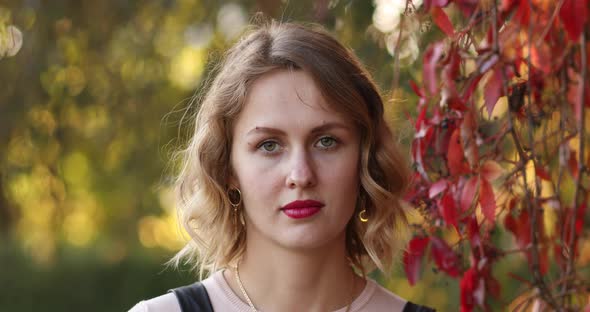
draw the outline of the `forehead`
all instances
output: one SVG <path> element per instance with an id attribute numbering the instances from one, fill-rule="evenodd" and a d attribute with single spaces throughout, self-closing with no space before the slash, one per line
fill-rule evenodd
<path id="1" fill-rule="evenodd" d="M 297 119 L 306 118 L 315 119 L 320 118 L 342 121 L 347 118 L 332 104 L 326 99 L 322 91 L 313 78 L 309 73 L 303 70 L 285 70 L 272 71 L 263 75 L 253 82 L 249 89 L 243 109 L 238 118 L 238 121 L 246 119 L 251 122 L 263 121 L 271 119 L 281 119 L 283 122 L 286 119 Z"/>
<path id="2" fill-rule="evenodd" d="M 329 111 L 334 110 L 328 104 L 322 92 L 310 74 L 303 70 L 292 70 L 282 69 L 272 71 L 258 78 L 251 86 L 246 99 L 246 105 L 255 106 L 272 103 L 279 106 L 286 105 L 296 100 L 302 104 L 318 109 Z"/>

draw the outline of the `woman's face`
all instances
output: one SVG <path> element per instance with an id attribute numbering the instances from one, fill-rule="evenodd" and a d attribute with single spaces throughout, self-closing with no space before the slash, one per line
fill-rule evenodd
<path id="1" fill-rule="evenodd" d="M 345 228 L 354 212 L 360 183 L 358 170 L 360 137 L 358 129 L 352 121 L 330 108 L 310 75 L 302 70 L 289 71 L 279 70 L 267 74 L 254 81 L 244 107 L 234 125 L 231 158 L 233 173 L 230 184 L 240 189 L 244 206 L 249 242 L 265 242 L 288 248 L 305 249 L 323 247 L 331 243 L 343 244 L 345 240 Z"/>

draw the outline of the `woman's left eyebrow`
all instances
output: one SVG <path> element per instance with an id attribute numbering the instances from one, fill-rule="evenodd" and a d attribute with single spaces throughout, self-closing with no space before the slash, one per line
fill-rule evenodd
<path id="1" fill-rule="evenodd" d="M 314 133 L 324 132 L 329 130 L 338 129 L 343 129 L 349 131 L 352 129 L 348 126 L 342 123 L 336 122 L 329 122 L 317 127 L 313 128 L 311 132 L 311 133 L 316 134 Z"/>

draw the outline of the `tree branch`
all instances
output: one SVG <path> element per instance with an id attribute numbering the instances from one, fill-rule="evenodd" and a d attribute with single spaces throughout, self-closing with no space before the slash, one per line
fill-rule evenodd
<path id="1" fill-rule="evenodd" d="M 578 120 L 579 145 L 578 156 L 578 174 L 576 178 L 576 184 L 572 216 L 569 226 L 569 240 L 567 243 L 567 248 L 569 251 L 565 275 L 568 276 L 575 274 L 575 268 L 573 264 L 575 256 L 575 246 L 577 239 L 577 235 L 575 232 L 575 226 L 577 219 L 578 212 L 581 206 L 580 201 L 583 195 L 584 190 L 582 184 L 582 178 L 585 172 L 584 161 L 585 139 L 585 92 L 587 69 L 586 32 L 585 29 L 582 33 L 580 40 L 581 66 L 581 71 L 580 75 L 578 99 L 581 111 Z M 562 294 L 569 292 L 569 288 L 570 284 L 566 281 L 565 285 L 562 290 Z"/>
<path id="2" fill-rule="evenodd" d="M 526 164 L 530 158 L 535 161 L 533 157 L 529 157 L 524 150 L 519 138 L 514 128 L 512 111 L 509 109 L 507 115 L 508 126 L 521 162 L 521 173 L 523 181 L 523 187 L 525 191 L 526 203 L 526 208 L 529 213 L 531 220 L 531 243 L 533 247 L 531 251 L 532 256 L 531 269 L 535 283 L 538 287 L 541 295 L 555 311 L 560 311 L 559 307 L 548 290 L 544 280 L 540 273 L 537 230 L 536 219 L 537 212 L 535 208 L 537 203 L 532 195 L 528 185 L 526 174 Z M 492 8 L 492 13 L 493 45 L 494 53 L 501 55 L 499 46 L 497 20 L 497 3 L 494 1 Z M 532 27 L 529 26 L 529 35 L 528 39 L 529 49 L 529 54 L 527 58 L 529 72 L 527 93 L 529 106 L 531 105 L 530 90 L 530 79 L 531 63 L 530 52 L 532 32 Z M 503 94 L 508 97 L 508 82 L 504 68 L 501 67 Z M 529 113 L 529 140 L 531 144 L 534 144 L 532 133 L 533 129 L 532 121 L 532 117 Z M 539 194 L 540 187 L 536 178 L 536 184 L 537 194 Z M 533 7 L 532 6 L 529 0 L 529 7 Z"/>
<path id="3" fill-rule="evenodd" d="M 409 5 L 412 0 L 406 0 L 405 8 L 400 20 L 399 26 L 398 37 L 395 44 L 394 65 L 394 76 L 392 84 L 392 90 L 397 90 L 399 87 L 399 76 L 400 72 L 399 65 L 399 51 L 401 43 L 402 34 L 404 26 L 405 18 L 408 13 Z"/>
<path id="4" fill-rule="evenodd" d="M 531 234 L 531 264 L 533 276 L 535 283 L 539 288 L 540 295 L 551 307 L 554 311 L 561 311 L 551 292 L 548 289 L 544 279 L 541 275 L 541 271 L 539 257 L 539 237 L 537 221 L 538 206 L 539 204 L 537 196 L 540 196 L 541 190 L 540 180 L 536 175 L 533 177 L 535 188 L 535 195 L 529 202 L 527 199 L 527 210 L 529 211 L 531 226 L 530 230 Z M 527 87 L 526 93 L 528 110 L 527 116 L 528 132 L 528 141 L 531 146 L 530 151 L 530 158 L 533 162 L 533 166 L 536 170 L 537 165 L 536 150 L 534 147 L 534 130 L 533 117 L 530 111 L 533 106 L 531 95 L 532 89 L 531 77 L 532 69 L 532 63 L 531 56 L 532 52 L 533 30 L 533 19 L 531 16 L 529 23 L 527 41 L 528 48 L 527 63 L 528 72 Z M 533 9 L 532 1 L 528 0 L 529 10 Z M 526 177 L 523 177 L 524 183 L 526 183 Z"/>

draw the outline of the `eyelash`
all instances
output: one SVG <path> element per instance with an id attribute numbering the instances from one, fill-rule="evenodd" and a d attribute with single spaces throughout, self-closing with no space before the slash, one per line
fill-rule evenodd
<path id="1" fill-rule="evenodd" d="M 337 147 L 337 146 L 340 142 L 339 140 L 331 136 L 323 136 L 318 139 L 314 145 L 314 146 L 321 142 L 322 140 L 326 139 L 330 139 L 331 145 L 329 146 L 322 146 L 318 147 L 319 149 L 324 150 L 331 150 Z M 277 140 L 271 139 L 272 140 L 267 140 L 263 141 L 257 145 L 257 149 L 262 151 L 263 153 L 271 155 L 278 153 L 278 150 L 269 151 L 265 149 L 264 150 L 264 145 L 269 143 L 273 143 L 277 145 L 278 147 L 279 143 Z"/>

